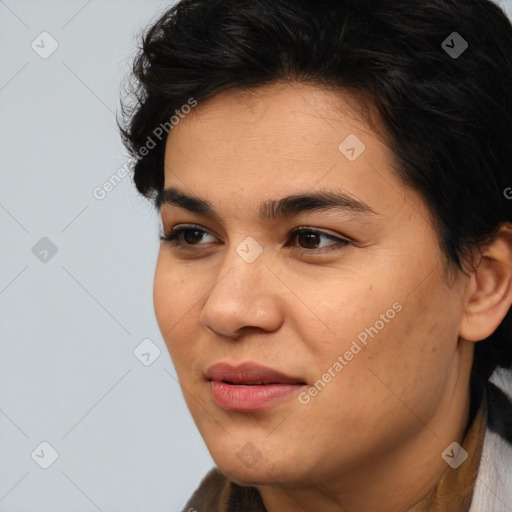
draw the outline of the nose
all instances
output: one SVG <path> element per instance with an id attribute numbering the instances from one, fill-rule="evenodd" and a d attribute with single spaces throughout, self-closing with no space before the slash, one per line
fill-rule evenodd
<path id="1" fill-rule="evenodd" d="M 218 335 L 237 339 L 245 329 L 252 328 L 268 331 L 275 331 L 280 327 L 283 321 L 283 315 L 279 295 L 283 290 L 283 285 L 275 274 L 267 265 L 263 254 L 255 261 L 250 264 L 233 251 L 234 254 L 227 258 L 221 272 L 216 276 L 217 280 L 208 294 L 200 315 L 201 323 Z"/>

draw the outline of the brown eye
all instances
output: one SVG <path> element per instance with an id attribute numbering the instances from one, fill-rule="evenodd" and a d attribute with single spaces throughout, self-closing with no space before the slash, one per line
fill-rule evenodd
<path id="1" fill-rule="evenodd" d="M 170 243 L 176 246 L 182 246 L 186 247 L 188 246 L 203 245 L 199 243 L 203 237 L 208 235 L 212 236 L 206 231 L 195 227 L 179 227 L 173 229 L 168 233 L 160 236 L 160 240 Z"/>
<path id="2" fill-rule="evenodd" d="M 312 249 L 316 248 L 315 245 L 320 243 L 320 236 L 317 234 L 319 233 L 309 232 L 298 233 L 297 238 L 299 242 L 302 247 L 308 249 Z"/>
<path id="3" fill-rule="evenodd" d="M 199 242 L 200 242 L 204 234 L 202 231 L 194 229 L 193 230 L 189 229 L 182 232 L 184 241 L 188 244 L 193 245 L 194 245 Z"/>
<path id="4" fill-rule="evenodd" d="M 292 240 L 296 239 L 299 245 L 298 247 L 294 247 L 294 249 L 308 251 L 320 250 L 325 249 L 329 250 L 343 247 L 349 244 L 349 241 L 317 230 L 301 228 L 296 230 L 291 234 L 290 239 Z M 335 243 L 328 245 L 323 244 L 323 247 L 317 247 L 322 244 L 322 240 L 329 240 Z"/>

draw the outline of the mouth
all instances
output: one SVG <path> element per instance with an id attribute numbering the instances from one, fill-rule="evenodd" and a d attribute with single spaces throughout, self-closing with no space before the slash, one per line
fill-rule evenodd
<path id="1" fill-rule="evenodd" d="M 307 385 L 303 378 L 290 376 L 276 370 L 254 363 L 244 363 L 237 366 L 233 366 L 227 363 L 217 363 L 209 368 L 205 375 L 209 382 L 213 400 L 222 408 L 226 410 L 250 412 L 269 408 L 277 402 L 298 392 L 302 386 Z"/>
<path id="2" fill-rule="evenodd" d="M 230 385 L 247 386 L 251 386 L 272 385 L 277 385 L 284 384 L 283 382 L 263 381 L 258 381 L 254 382 L 250 381 L 237 381 L 237 382 L 226 380 L 220 381 L 222 382 Z"/>

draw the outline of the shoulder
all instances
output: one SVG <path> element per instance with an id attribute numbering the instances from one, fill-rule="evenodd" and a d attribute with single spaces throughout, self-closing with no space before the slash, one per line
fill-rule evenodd
<path id="1" fill-rule="evenodd" d="M 509 503 L 512 503 L 512 371 L 501 369 L 495 372 L 491 379 L 487 390 L 488 394 L 488 422 L 480 465 L 470 512 L 478 512 L 486 510 L 497 512 L 509 512 Z"/>
<path id="2" fill-rule="evenodd" d="M 499 435 L 505 441 L 512 445 L 512 370 L 506 370 L 500 367 L 492 376 L 488 386 L 488 417 L 489 429 Z"/>
<path id="3" fill-rule="evenodd" d="M 223 512 L 224 508 L 223 498 L 229 490 L 229 480 L 216 468 L 212 468 L 202 480 L 199 486 L 194 493 L 185 506 L 182 512 Z"/>

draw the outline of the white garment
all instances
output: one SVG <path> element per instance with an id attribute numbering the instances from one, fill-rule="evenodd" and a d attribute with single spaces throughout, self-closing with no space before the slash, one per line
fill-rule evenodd
<path id="1" fill-rule="evenodd" d="M 512 512 L 512 445 L 487 428 L 486 430 L 478 475 L 476 481 L 470 512 Z M 493 374 L 490 380 L 512 399 L 512 371 L 500 369 Z"/>

